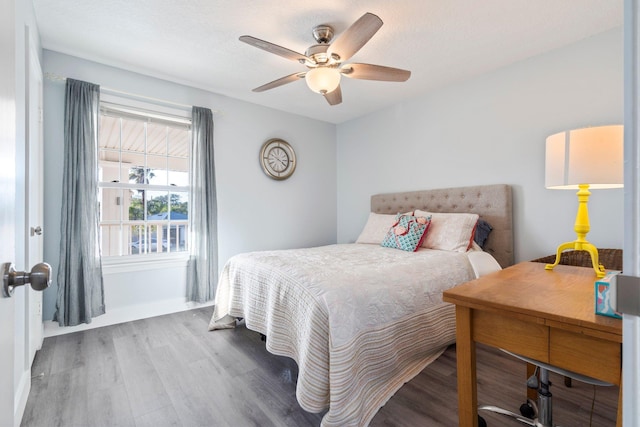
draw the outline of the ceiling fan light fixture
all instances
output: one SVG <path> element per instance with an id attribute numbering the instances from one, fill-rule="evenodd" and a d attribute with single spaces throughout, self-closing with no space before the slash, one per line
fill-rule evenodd
<path id="1" fill-rule="evenodd" d="M 344 74 L 351 79 L 355 79 L 394 82 L 404 82 L 411 76 L 411 71 L 385 66 L 362 63 L 348 63 L 349 59 L 363 47 L 383 25 L 382 21 L 377 15 L 367 12 L 346 29 L 337 39 L 333 42 L 333 28 L 325 24 L 314 27 L 313 35 L 317 43 L 307 48 L 304 55 L 290 49 L 247 35 L 240 36 L 239 40 L 245 43 L 304 65 L 309 71 L 295 73 L 278 79 L 253 89 L 254 92 L 261 92 L 281 86 L 298 80 L 304 77 L 308 87 L 314 92 L 321 94 L 330 105 L 339 105 L 342 101 L 342 89 L 340 85 L 341 75 Z"/>
<path id="2" fill-rule="evenodd" d="M 320 94 L 331 93 L 339 86 L 341 75 L 338 69 L 326 67 L 317 67 L 306 72 L 305 80 L 309 88 L 313 91 Z"/>

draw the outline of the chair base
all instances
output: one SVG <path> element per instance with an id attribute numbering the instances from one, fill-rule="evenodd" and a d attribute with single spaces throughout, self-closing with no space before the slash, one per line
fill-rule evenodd
<path id="1" fill-rule="evenodd" d="M 514 412 L 509 411 L 496 406 L 488 405 L 482 405 L 477 408 L 480 410 L 484 410 L 489 411 L 510 417 L 526 425 L 534 427 L 547 427 L 537 422 L 537 419 L 530 419 L 523 416 Z"/>
<path id="2" fill-rule="evenodd" d="M 527 387 L 538 390 L 537 397 L 537 404 L 529 399 L 527 403 L 521 406 L 522 415 L 491 405 L 482 405 L 477 408 L 480 410 L 485 410 L 508 416 L 524 424 L 535 427 L 559 427 L 554 425 L 552 419 L 552 395 L 550 391 L 551 382 L 549 380 L 549 371 L 554 372 L 569 378 L 573 378 L 588 384 L 603 386 L 610 386 L 611 384 L 563 369 L 501 349 L 502 351 L 536 366 L 536 371 L 539 371 L 539 379 L 534 375 L 527 380 Z M 523 408 L 528 410 L 533 409 L 533 417 L 528 419 Z M 533 379 L 533 384 L 528 383 Z"/>
<path id="3" fill-rule="evenodd" d="M 537 404 L 528 398 L 526 403 L 520 406 L 521 415 L 493 405 L 482 405 L 477 409 L 490 411 L 496 413 L 510 417 L 526 425 L 534 427 L 555 427 L 552 420 L 552 395 L 549 391 L 550 383 L 548 377 L 548 371 L 544 369 L 540 369 L 540 382 L 538 392 L 538 400 Z"/>

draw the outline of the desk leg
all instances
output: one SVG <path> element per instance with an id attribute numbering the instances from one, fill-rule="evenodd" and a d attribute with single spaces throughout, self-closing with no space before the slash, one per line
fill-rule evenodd
<path id="1" fill-rule="evenodd" d="M 622 427 L 623 416 L 622 411 L 623 396 L 622 395 L 622 377 L 620 381 L 619 391 L 619 395 L 617 413 L 617 418 L 616 427 Z"/>
<path id="2" fill-rule="evenodd" d="M 478 427 L 477 410 L 476 356 L 476 349 L 472 337 L 472 311 L 469 307 L 456 306 L 456 347 L 457 367 L 458 401 L 459 427 Z"/>

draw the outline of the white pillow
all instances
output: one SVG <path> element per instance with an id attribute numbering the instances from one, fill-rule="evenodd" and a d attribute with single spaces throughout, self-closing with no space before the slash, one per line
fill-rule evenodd
<path id="1" fill-rule="evenodd" d="M 420 210 L 416 210 L 414 215 L 419 216 L 426 216 L 431 215 L 431 224 L 423 241 L 422 247 L 433 249 L 461 252 L 466 252 L 471 247 L 476 226 L 479 218 L 479 214 L 465 213 L 432 213 Z"/>
<path id="2" fill-rule="evenodd" d="M 395 222 L 396 215 L 390 214 L 379 214 L 371 212 L 365 227 L 356 241 L 356 243 L 372 244 L 381 244 L 390 228 Z"/>

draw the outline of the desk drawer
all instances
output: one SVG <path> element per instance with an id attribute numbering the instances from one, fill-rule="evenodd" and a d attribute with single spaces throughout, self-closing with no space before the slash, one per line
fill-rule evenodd
<path id="1" fill-rule="evenodd" d="M 549 327 L 537 323 L 506 316 L 493 312 L 481 310 L 473 310 L 472 329 L 473 340 L 495 347 L 503 349 L 544 362 L 548 362 Z"/>
<path id="2" fill-rule="evenodd" d="M 608 382 L 619 385 L 621 376 L 621 344 L 585 335 L 552 328 L 550 334 L 549 363 L 572 371 Z"/>

